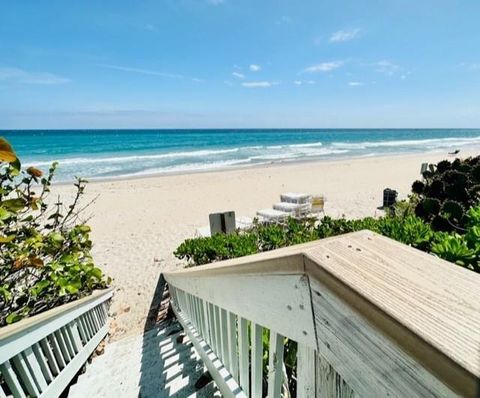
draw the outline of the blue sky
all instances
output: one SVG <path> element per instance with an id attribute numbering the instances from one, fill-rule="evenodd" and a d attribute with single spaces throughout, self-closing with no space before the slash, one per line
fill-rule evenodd
<path id="1" fill-rule="evenodd" d="M 480 127 L 480 0 L 339 0 L 335 1 L 307 0 L 182 0 L 128 1 L 0 0 L 0 128 L 134 128 L 277 127 Z"/>

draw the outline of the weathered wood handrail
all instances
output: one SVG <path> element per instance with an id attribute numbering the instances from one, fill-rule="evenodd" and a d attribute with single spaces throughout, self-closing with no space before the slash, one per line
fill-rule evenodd
<path id="1" fill-rule="evenodd" d="M 298 342 L 297 395 L 301 397 L 358 396 L 372 397 L 381 396 L 456 396 L 479 397 L 480 390 L 480 275 L 369 231 L 361 231 L 288 248 L 199 267 L 165 273 L 173 298 L 173 308 L 224 395 L 261 397 L 262 393 L 262 328 L 270 329 L 268 380 L 268 397 L 279 397 L 283 380 L 283 336 Z"/>
<path id="2" fill-rule="evenodd" d="M 3 378 L 8 390 L 0 387 L 0 398 L 8 396 L 19 397 L 55 397 L 59 396 L 107 333 L 109 324 L 106 304 L 113 294 L 113 288 L 95 292 L 90 296 L 66 304 L 0 329 L 0 374 Z"/>

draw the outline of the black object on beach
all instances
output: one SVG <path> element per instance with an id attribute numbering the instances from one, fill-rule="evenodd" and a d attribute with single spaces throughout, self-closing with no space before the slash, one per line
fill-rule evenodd
<path id="1" fill-rule="evenodd" d="M 452 152 L 447 153 L 450 155 L 455 155 L 459 153 L 461 151 L 458 149 Z"/>
<path id="2" fill-rule="evenodd" d="M 393 206 L 396 202 L 397 196 L 398 196 L 398 192 L 389 188 L 385 188 L 383 192 L 383 207 L 386 208 Z"/>

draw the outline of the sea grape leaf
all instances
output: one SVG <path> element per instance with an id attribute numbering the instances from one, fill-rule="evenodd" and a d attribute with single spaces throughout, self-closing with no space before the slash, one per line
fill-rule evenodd
<path id="1" fill-rule="evenodd" d="M 15 162 L 17 159 L 17 157 L 12 147 L 11 146 L 4 138 L 0 137 L 0 161 L 11 163 Z"/>

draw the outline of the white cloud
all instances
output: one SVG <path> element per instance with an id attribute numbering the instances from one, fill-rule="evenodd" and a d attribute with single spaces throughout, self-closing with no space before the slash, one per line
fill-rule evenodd
<path id="1" fill-rule="evenodd" d="M 207 3 L 213 5 L 219 5 L 224 3 L 224 0 L 206 0 Z"/>
<path id="2" fill-rule="evenodd" d="M 232 75 L 233 76 L 239 79 L 245 79 L 245 75 L 241 73 L 237 72 L 233 72 Z"/>
<path id="3" fill-rule="evenodd" d="M 19 68 L 9 67 L 0 67 L 0 80 L 17 82 L 27 84 L 50 85 L 64 84 L 70 82 L 70 79 L 50 73 L 46 72 L 30 72 Z"/>
<path id="4" fill-rule="evenodd" d="M 391 76 L 401 70 L 400 66 L 397 65 L 387 60 L 383 60 L 374 64 L 375 70 L 378 72 Z"/>
<path id="5" fill-rule="evenodd" d="M 157 76 L 165 78 L 176 79 L 187 79 L 191 80 L 195 82 L 200 82 L 204 80 L 194 77 L 188 77 L 180 74 L 176 74 L 159 71 L 153 70 L 144 69 L 132 67 L 115 65 L 107 64 L 97 64 L 97 66 L 110 69 L 131 73 L 135 73 L 137 74 Z"/>
<path id="6" fill-rule="evenodd" d="M 311 66 L 304 69 L 304 72 L 329 72 L 333 70 L 341 67 L 345 63 L 342 61 L 335 61 L 331 62 L 326 62 Z"/>
<path id="7" fill-rule="evenodd" d="M 249 65 L 250 72 L 251 71 L 256 72 L 261 70 L 261 66 L 256 64 L 253 64 Z"/>
<path id="8" fill-rule="evenodd" d="M 250 88 L 265 88 L 274 86 L 279 84 L 278 82 L 264 81 L 258 81 L 254 82 L 244 82 L 243 81 L 242 86 Z"/>
<path id="9" fill-rule="evenodd" d="M 106 64 L 98 64 L 98 66 L 105 68 L 117 70 L 125 72 L 135 73 L 140 74 L 157 76 L 169 78 L 181 79 L 185 78 L 185 76 L 177 74 L 168 73 L 159 71 L 143 69 L 139 68 L 123 66 Z"/>
<path id="10" fill-rule="evenodd" d="M 336 32 L 333 33 L 330 37 L 329 41 L 332 42 L 343 42 L 348 41 L 353 39 L 360 33 L 360 29 L 356 28 L 357 29 L 345 30 L 340 30 Z"/>
<path id="11" fill-rule="evenodd" d="M 352 81 L 348 83 L 350 87 L 351 86 L 362 86 L 365 84 L 362 82 L 356 81 Z"/>
<path id="12" fill-rule="evenodd" d="M 297 80 L 293 82 L 295 85 L 302 85 L 302 81 L 298 80 Z"/>

